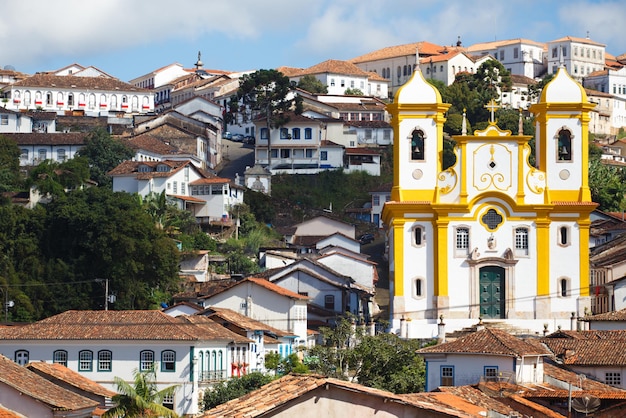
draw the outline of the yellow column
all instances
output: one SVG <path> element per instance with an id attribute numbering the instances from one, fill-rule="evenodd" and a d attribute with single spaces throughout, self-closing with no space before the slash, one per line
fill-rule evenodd
<path id="1" fill-rule="evenodd" d="M 393 246 L 394 268 L 394 296 L 404 296 L 404 241 L 404 219 L 394 218 L 392 222 L 393 232 Z"/>
<path id="2" fill-rule="evenodd" d="M 580 245 L 579 249 L 580 253 L 579 257 L 580 263 L 580 284 L 579 282 L 580 290 L 580 295 L 585 297 L 589 295 L 589 278 L 590 274 L 589 259 L 589 239 L 590 219 L 588 218 L 579 220 L 579 228 L 580 238 L 579 236 Z"/>
<path id="3" fill-rule="evenodd" d="M 435 253 L 433 258 L 435 262 L 434 269 L 434 292 L 433 296 L 448 296 L 448 237 L 447 233 L 449 224 L 449 220 L 437 220 L 436 223 L 435 249 Z"/>
<path id="4" fill-rule="evenodd" d="M 545 213 L 539 215 L 536 221 L 537 245 L 537 296 L 548 296 L 550 292 L 550 277 L 549 273 L 550 261 L 550 222 Z"/>

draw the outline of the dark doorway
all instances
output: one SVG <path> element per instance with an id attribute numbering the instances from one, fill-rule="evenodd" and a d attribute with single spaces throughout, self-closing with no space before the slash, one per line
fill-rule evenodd
<path id="1" fill-rule="evenodd" d="M 494 266 L 488 266 L 480 268 L 480 314 L 483 319 L 503 319 L 505 311 L 504 306 L 505 297 L 504 290 L 504 285 L 505 271 L 502 267 Z"/>

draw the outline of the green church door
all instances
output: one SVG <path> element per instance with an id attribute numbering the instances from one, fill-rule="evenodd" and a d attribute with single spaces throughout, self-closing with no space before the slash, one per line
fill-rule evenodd
<path id="1" fill-rule="evenodd" d="M 504 290 L 504 281 L 505 273 L 503 267 L 491 266 L 487 266 L 480 269 L 480 314 L 482 318 L 487 319 L 504 318 L 504 303 L 505 299 Z"/>

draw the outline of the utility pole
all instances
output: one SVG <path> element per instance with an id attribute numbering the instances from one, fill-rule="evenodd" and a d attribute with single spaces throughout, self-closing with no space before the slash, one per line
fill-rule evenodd
<path id="1" fill-rule="evenodd" d="M 104 310 L 107 311 L 108 310 L 109 294 L 109 279 L 103 279 L 97 278 L 94 280 L 98 283 L 105 283 L 105 293 L 104 306 Z"/>

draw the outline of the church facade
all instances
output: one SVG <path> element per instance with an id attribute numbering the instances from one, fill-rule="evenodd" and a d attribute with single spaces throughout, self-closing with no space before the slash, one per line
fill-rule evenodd
<path id="1" fill-rule="evenodd" d="M 447 332 L 488 321 L 504 322 L 530 332 L 570 327 L 572 316 L 582 316 L 589 307 L 589 215 L 596 206 L 591 200 L 588 182 L 588 132 L 589 112 L 596 105 L 588 102 L 584 89 L 562 67 L 543 91 L 540 101 L 528 110 L 536 116 L 535 165 L 529 163 L 531 136 L 515 135 L 498 127 L 493 115 L 486 129 L 454 137 L 456 162 L 451 168 L 442 169 L 443 127 L 448 104 L 444 104 L 437 89 L 428 83 L 419 71 L 396 93 L 394 103 L 388 106 L 394 129 L 394 180 L 390 201 L 382 209 L 389 247 L 390 292 L 390 319 L 392 331 L 409 338 L 437 337 L 439 325 L 443 323 Z"/>

